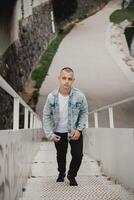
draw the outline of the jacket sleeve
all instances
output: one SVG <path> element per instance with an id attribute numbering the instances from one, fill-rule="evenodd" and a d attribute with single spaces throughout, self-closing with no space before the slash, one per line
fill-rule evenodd
<path id="1" fill-rule="evenodd" d="M 54 138 L 55 134 L 53 132 L 52 117 L 52 110 L 50 102 L 50 95 L 48 95 L 46 102 L 44 106 L 43 113 L 43 129 L 45 133 L 47 138 L 50 140 L 52 140 Z"/>
<path id="2" fill-rule="evenodd" d="M 83 98 L 79 114 L 78 121 L 76 129 L 77 127 L 77 131 L 78 130 L 82 131 L 83 129 L 88 128 L 88 104 L 85 96 L 83 94 Z"/>

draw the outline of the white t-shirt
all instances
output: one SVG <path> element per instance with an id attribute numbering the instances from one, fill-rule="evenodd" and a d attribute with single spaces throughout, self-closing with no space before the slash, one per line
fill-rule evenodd
<path id="1" fill-rule="evenodd" d="M 59 93 L 58 97 L 59 101 L 59 123 L 56 129 L 56 133 L 57 132 L 63 133 L 68 132 L 67 123 L 68 125 L 68 104 L 69 96 L 63 96 Z"/>

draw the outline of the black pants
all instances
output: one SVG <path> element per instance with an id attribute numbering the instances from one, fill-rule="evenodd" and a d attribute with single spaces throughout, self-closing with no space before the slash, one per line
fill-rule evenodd
<path id="1" fill-rule="evenodd" d="M 82 159 L 83 155 L 83 137 L 81 132 L 80 138 L 77 140 L 70 140 L 69 142 L 71 147 L 71 151 L 72 159 L 70 163 L 68 174 L 72 177 L 76 177 L 78 171 L 81 164 Z M 56 142 L 55 141 L 55 145 L 57 152 L 57 157 L 58 169 L 59 173 L 64 174 L 65 174 L 66 170 L 66 157 L 68 145 L 68 138 L 67 133 L 57 133 L 57 132 L 54 134 L 61 136 L 61 137 L 60 141 Z"/>

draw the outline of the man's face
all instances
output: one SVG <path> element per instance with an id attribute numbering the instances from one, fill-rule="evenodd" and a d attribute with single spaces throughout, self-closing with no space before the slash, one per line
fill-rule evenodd
<path id="1" fill-rule="evenodd" d="M 67 72 L 66 70 L 64 70 L 60 72 L 60 76 L 58 77 L 60 84 L 60 88 L 69 90 L 69 88 L 70 90 L 75 79 L 74 78 L 74 73 L 70 71 L 71 72 Z"/>

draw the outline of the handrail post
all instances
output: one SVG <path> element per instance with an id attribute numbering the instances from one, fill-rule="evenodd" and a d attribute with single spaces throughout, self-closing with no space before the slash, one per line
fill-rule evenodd
<path id="1" fill-rule="evenodd" d="M 114 128 L 114 124 L 113 113 L 113 107 L 109 107 L 108 109 L 109 113 L 109 118 L 110 128 Z"/>
<path id="2" fill-rule="evenodd" d="M 29 112 L 27 107 L 25 107 L 24 122 L 24 128 L 27 129 L 28 127 L 28 112 Z"/>
<path id="3" fill-rule="evenodd" d="M 34 113 L 30 112 L 30 127 L 32 130 L 33 126 L 33 114 Z"/>
<path id="4" fill-rule="evenodd" d="M 36 112 L 35 114 L 32 110 L 26 103 L 16 92 L 3 78 L 0 74 L 0 88 L 1 88 L 5 91 L 12 97 L 13 97 L 13 128 L 14 130 L 18 130 L 19 128 L 19 121 L 20 109 L 19 111 L 20 104 L 24 107 L 25 111 L 23 112 L 25 112 L 24 121 L 24 127 L 25 129 L 29 128 L 29 121 L 30 119 L 31 128 L 35 127 L 34 126 L 33 115 L 35 115 L 36 117 L 37 118 L 37 117 Z M 37 119 L 36 120 L 35 122 L 36 122 L 35 126 L 37 127 L 38 126 L 39 128 L 42 127 L 41 120 L 39 124 L 37 121 Z M 30 116 L 29 118 L 29 114 L 30 112 Z"/>
<path id="5" fill-rule="evenodd" d="M 94 118 L 95 124 L 95 128 L 98 128 L 98 112 L 94 112 Z"/>
<path id="6" fill-rule="evenodd" d="M 33 128 L 36 128 L 36 115 L 34 115 L 33 118 Z"/>
<path id="7" fill-rule="evenodd" d="M 50 12 L 51 18 L 52 28 L 52 32 L 55 33 L 55 29 L 54 18 L 53 11 Z"/>
<path id="8" fill-rule="evenodd" d="M 17 97 L 15 97 L 14 100 L 13 115 L 13 128 L 14 130 L 18 130 L 19 128 L 19 98 Z"/>

